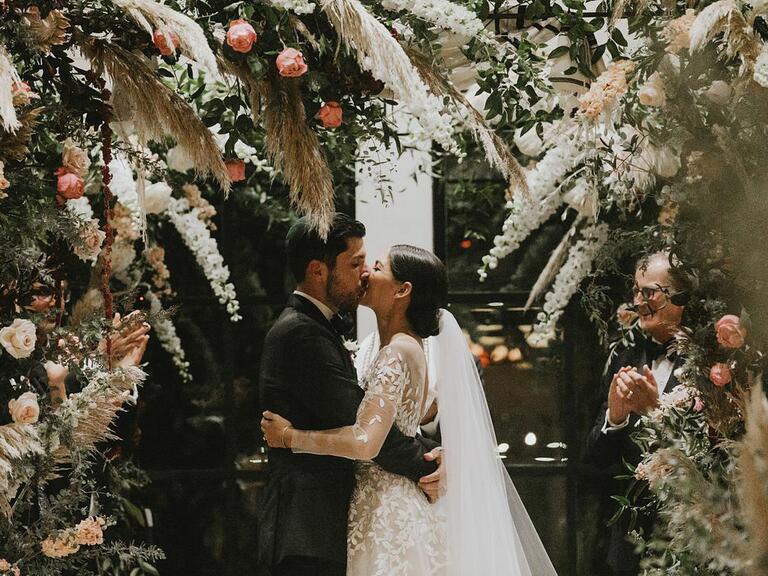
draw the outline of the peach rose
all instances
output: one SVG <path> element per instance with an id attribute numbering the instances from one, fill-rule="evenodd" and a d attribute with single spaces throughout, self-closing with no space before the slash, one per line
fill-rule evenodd
<path id="1" fill-rule="evenodd" d="M 230 181 L 234 183 L 239 182 L 245 180 L 245 164 L 243 160 L 229 160 L 225 162 Z"/>
<path id="2" fill-rule="evenodd" d="M 63 166 L 55 171 L 58 177 L 57 186 L 57 200 L 62 204 L 65 200 L 76 199 L 82 197 L 84 192 L 84 181 L 82 177 L 67 171 Z"/>
<path id="3" fill-rule="evenodd" d="M 13 421 L 17 424 L 32 424 L 37 422 L 39 417 L 40 411 L 36 395 L 32 392 L 25 392 L 16 399 L 9 400 L 8 409 Z"/>
<path id="4" fill-rule="evenodd" d="M 226 42 L 234 51 L 242 53 L 247 53 L 251 51 L 253 45 L 257 38 L 257 35 L 252 25 L 243 19 L 238 19 L 230 22 L 230 26 L 226 34 Z"/>
<path id="5" fill-rule="evenodd" d="M 730 85 L 726 82 L 719 80 L 715 80 L 709 88 L 704 92 L 704 96 L 711 102 L 717 105 L 724 106 L 729 102 L 732 92 Z"/>
<path id="6" fill-rule="evenodd" d="M 105 520 L 100 517 L 89 517 L 78 524 L 75 529 L 76 533 L 75 539 L 78 545 L 87 545 L 91 546 L 98 545 L 103 543 L 103 528 L 105 525 Z"/>
<path id="7" fill-rule="evenodd" d="M 34 350 L 36 343 L 36 330 L 35 326 L 31 321 L 24 319 L 15 319 L 11 325 L 0 330 L 0 343 L 10 355 L 17 359 L 29 357 Z"/>
<path id="8" fill-rule="evenodd" d="M 153 32 L 153 43 L 158 49 L 162 56 L 168 56 L 174 55 L 176 50 L 180 45 L 180 40 L 177 34 L 173 32 L 164 32 L 158 29 Z M 168 44 L 170 39 L 172 44 Z"/>
<path id="9" fill-rule="evenodd" d="M 102 244 L 106 237 L 106 233 L 99 228 L 98 220 L 93 219 L 84 225 L 80 230 L 80 237 L 82 244 L 75 246 L 74 252 L 82 261 L 95 261 L 101 251 Z"/>
<path id="10" fill-rule="evenodd" d="M 41 548 L 43 555 L 52 558 L 59 558 L 68 556 L 75 553 L 79 550 L 79 546 L 75 541 L 75 535 L 69 530 L 54 536 L 50 536 L 41 543 Z"/>
<path id="11" fill-rule="evenodd" d="M 301 76 L 307 72 L 308 67 L 304 61 L 302 53 L 294 48 L 286 48 L 277 56 L 276 65 L 281 76 L 286 77 L 297 77 Z"/>
<path id="12" fill-rule="evenodd" d="M 729 366 L 724 363 L 716 363 L 711 367 L 709 377 L 714 384 L 719 387 L 723 387 L 732 381 L 732 372 Z"/>
<path id="13" fill-rule="evenodd" d="M 638 97 L 641 104 L 654 107 L 663 107 L 666 103 L 666 95 L 663 80 L 657 71 L 648 78 L 648 80 L 640 88 L 638 92 Z"/>
<path id="14" fill-rule="evenodd" d="M 717 341 L 722 347 L 731 349 L 738 348 L 744 345 L 747 332 L 742 325 L 739 317 L 731 314 L 726 314 L 715 324 L 715 328 L 717 335 Z"/>
<path id="15" fill-rule="evenodd" d="M 14 82 L 11 87 L 13 106 L 20 106 L 29 104 L 31 100 L 40 97 L 36 93 L 32 92 L 31 87 L 25 82 Z"/>
<path id="16" fill-rule="evenodd" d="M 694 403 L 693 407 L 693 411 L 697 413 L 701 412 L 704 408 L 704 404 L 703 400 L 699 397 L 696 397 Z"/>
<path id="17" fill-rule="evenodd" d="M 90 165 L 90 160 L 87 153 L 73 143 L 71 139 L 67 139 L 64 144 L 64 149 L 62 155 L 62 166 L 66 171 L 77 175 L 81 177 L 85 176 Z"/>
<path id="18" fill-rule="evenodd" d="M 0 559 L 0 572 L 6 572 L 10 570 L 11 569 L 11 565 L 8 561 L 4 559 Z"/>
<path id="19" fill-rule="evenodd" d="M 325 128 L 337 128 L 342 124 L 343 110 L 337 101 L 329 101 L 322 106 L 317 114 L 318 117 Z"/>

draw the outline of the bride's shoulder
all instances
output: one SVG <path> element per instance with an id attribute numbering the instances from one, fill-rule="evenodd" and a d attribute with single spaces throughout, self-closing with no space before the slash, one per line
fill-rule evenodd
<path id="1" fill-rule="evenodd" d="M 423 360 L 424 356 L 424 352 L 421 343 L 411 335 L 404 333 L 398 333 L 393 336 L 386 348 L 390 354 L 396 354 L 402 356 L 410 362 Z"/>

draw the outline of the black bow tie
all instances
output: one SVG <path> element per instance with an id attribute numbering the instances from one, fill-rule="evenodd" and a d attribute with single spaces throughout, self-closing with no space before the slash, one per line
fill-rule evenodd
<path id="1" fill-rule="evenodd" d="M 661 356 L 665 356 L 669 359 L 674 361 L 677 354 L 673 346 L 674 344 L 674 339 L 669 340 L 663 344 L 659 344 L 659 343 L 650 338 L 646 338 L 643 343 L 643 347 L 646 353 L 646 358 L 650 361 L 657 359 Z"/>
<path id="2" fill-rule="evenodd" d="M 350 332 L 354 324 L 354 321 L 351 315 L 334 314 L 329 321 L 334 331 L 339 335 L 343 337 L 347 336 Z"/>

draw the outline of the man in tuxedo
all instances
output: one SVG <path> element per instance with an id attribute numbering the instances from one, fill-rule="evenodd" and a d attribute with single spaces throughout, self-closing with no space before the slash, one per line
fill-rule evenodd
<path id="1" fill-rule="evenodd" d="M 657 407 L 660 395 L 673 389 L 678 384 L 673 371 L 683 363 L 675 354 L 673 347 L 674 335 L 679 331 L 690 288 L 685 276 L 671 266 L 669 253 L 656 253 L 637 261 L 633 291 L 633 304 L 639 316 L 639 324 L 646 338 L 616 355 L 606 371 L 601 394 L 604 400 L 587 440 L 586 460 L 614 477 L 627 472 L 623 462 L 635 465 L 641 461 L 641 451 L 630 436 L 640 416 Z M 636 576 L 638 572 L 639 558 L 627 538 L 631 519 L 625 514 L 609 528 L 607 564 L 613 576 Z M 653 517 L 645 516 L 638 519 L 635 529 L 641 530 L 647 535 L 653 527 Z M 627 481 L 616 481 L 608 487 L 612 494 L 623 494 L 628 486 Z"/>
<path id="2" fill-rule="evenodd" d="M 364 292 L 369 272 L 363 240 L 365 229 L 361 223 L 343 214 L 336 214 L 328 238 L 324 241 L 305 219 L 299 220 L 287 233 L 287 251 L 290 268 L 297 281 L 297 289 L 290 297 L 286 308 L 266 336 L 260 370 L 260 395 L 262 408 L 283 415 L 299 429 L 331 429 L 354 424 L 364 392 L 359 386 L 354 365 L 336 326 L 339 314 L 354 312 Z M 273 576 L 344 576 L 346 569 L 346 543 L 348 507 L 354 484 L 354 461 L 335 457 L 293 453 L 288 449 L 269 449 L 270 478 L 265 488 L 259 521 L 259 565 L 263 573 Z M 435 443 L 419 437 L 409 438 L 393 427 L 375 461 L 384 469 L 419 482 L 431 500 L 436 496 L 439 477 L 439 449 Z"/>

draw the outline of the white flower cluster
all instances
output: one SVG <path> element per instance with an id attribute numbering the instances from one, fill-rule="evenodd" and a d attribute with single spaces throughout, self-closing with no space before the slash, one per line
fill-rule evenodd
<path id="1" fill-rule="evenodd" d="M 421 19 L 443 29 L 468 37 L 476 36 L 484 29 L 484 25 L 474 12 L 462 6 L 446 0 L 382 0 L 381 4 L 384 9 L 395 12 L 407 11 Z"/>
<path id="2" fill-rule="evenodd" d="M 570 249 L 566 261 L 560 269 L 550 291 L 546 294 L 542 311 L 537 316 L 538 323 L 534 330 L 538 333 L 547 334 L 551 332 L 566 306 L 590 271 L 595 257 L 607 240 L 608 232 L 608 225 L 604 223 L 587 225 L 582 231 L 581 237 Z"/>
<path id="3" fill-rule="evenodd" d="M 314 2 L 310 2 L 306 0 L 270 0 L 270 4 L 278 8 L 293 12 L 296 14 L 310 14 L 314 12 L 316 5 Z"/>
<path id="4" fill-rule="evenodd" d="M 189 370 L 190 366 L 174 325 L 170 319 L 165 317 L 157 316 L 152 321 L 152 326 L 160 344 L 163 348 L 171 357 L 174 364 L 177 368 L 181 377 L 184 382 L 192 382 L 192 377 Z M 152 314 L 157 314 L 161 308 L 161 302 L 151 291 L 149 294 L 151 310 Z"/>
<path id="5" fill-rule="evenodd" d="M 477 271 L 482 282 L 487 276 L 487 269 L 496 269 L 499 260 L 514 252 L 527 237 L 544 223 L 558 208 L 564 201 L 558 185 L 575 165 L 583 159 L 585 152 L 572 130 L 568 130 L 544 156 L 528 176 L 529 195 L 517 194 L 506 206 L 510 211 L 502 227 L 502 234 L 494 237 L 494 247 L 482 260 L 484 267 Z"/>
<path id="6" fill-rule="evenodd" d="M 202 269 L 220 303 L 226 306 L 228 312 L 233 322 L 240 320 L 239 307 L 234 286 L 229 280 L 229 271 L 219 250 L 216 240 L 210 236 L 210 232 L 204 221 L 199 218 L 199 208 L 191 208 L 186 198 L 172 198 L 169 203 L 168 209 L 165 213 L 178 231 L 187 247 L 191 250 Z"/>
<path id="7" fill-rule="evenodd" d="M 762 49 L 755 63 L 753 75 L 755 82 L 764 87 L 768 87 L 768 43 L 762 45 Z"/>

